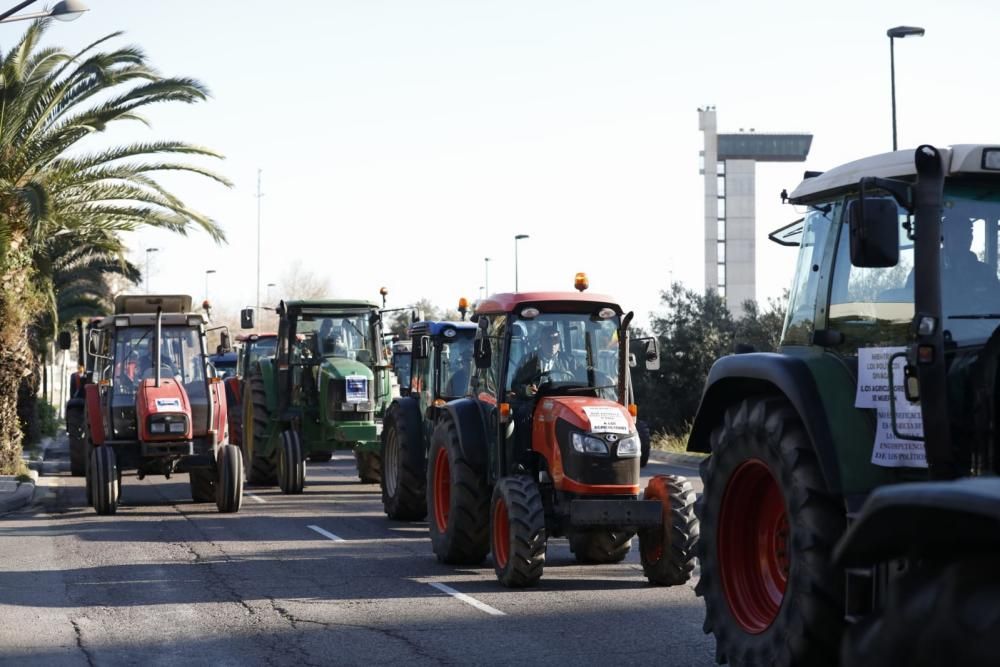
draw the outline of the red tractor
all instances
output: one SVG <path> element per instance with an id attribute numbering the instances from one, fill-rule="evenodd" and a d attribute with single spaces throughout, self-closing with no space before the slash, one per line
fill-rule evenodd
<path id="1" fill-rule="evenodd" d="M 228 415 L 230 443 L 242 449 L 242 404 L 243 382 L 245 377 L 254 364 L 261 358 L 269 358 L 275 355 L 277 343 L 277 334 L 272 333 L 237 334 L 236 339 L 238 345 L 236 374 L 225 378 L 224 384 L 228 407 Z"/>
<path id="2" fill-rule="evenodd" d="M 191 312 L 191 297 L 177 295 L 125 295 L 115 299 L 115 313 L 99 321 L 89 334 L 88 347 L 94 362 L 94 382 L 85 386 L 85 417 L 89 451 L 86 471 L 88 500 L 99 514 L 115 514 L 119 501 L 122 470 L 136 470 L 140 480 L 147 474 L 189 473 L 194 502 L 215 502 L 220 512 L 238 512 L 242 502 L 243 468 L 239 448 L 228 444 L 227 407 L 221 379 L 216 376 L 205 349 L 205 320 L 203 314 Z"/>
<path id="3" fill-rule="evenodd" d="M 587 279 L 580 275 L 576 284 L 580 292 L 499 293 L 479 303 L 473 318 L 477 325 L 474 347 L 475 371 L 467 397 L 445 403 L 432 435 L 427 462 L 427 501 L 432 547 L 440 562 L 478 565 L 491 551 L 498 580 L 507 587 L 533 586 L 542 576 L 548 537 L 567 536 L 578 562 L 614 563 L 625 559 L 638 532 L 643 572 L 652 584 L 677 585 L 690 579 L 698 531 L 692 487 L 683 477 L 655 476 L 640 496 L 641 441 L 635 421 L 636 407 L 628 402 L 630 361 L 628 330 L 630 318 L 611 297 L 582 294 Z M 656 339 L 634 340 L 648 369 L 660 365 Z"/>

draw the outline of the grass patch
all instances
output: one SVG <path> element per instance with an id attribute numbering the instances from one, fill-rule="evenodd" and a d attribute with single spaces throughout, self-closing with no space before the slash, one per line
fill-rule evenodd
<path id="1" fill-rule="evenodd" d="M 687 453 L 687 446 L 691 431 L 691 426 L 689 423 L 682 433 L 674 434 L 663 432 L 658 432 L 653 435 L 651 441 L 651 446 L 657 450 L 675 453 Z"/>
<path id="2" fill-rule="evenodd" d="M 14 473 L 16 479 L 19 483 L 32 482 L 35 480 L 30 473 L 30 470 L 22 459 L 18 459 Z"/>

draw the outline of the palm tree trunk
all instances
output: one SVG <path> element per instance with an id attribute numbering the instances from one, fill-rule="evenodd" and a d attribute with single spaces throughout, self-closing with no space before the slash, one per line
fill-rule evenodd
<path id="1" fill-rule="evenodd" d="M 18 393 L 24 379 L 32 374 L 32 357 L 27 334 L 27 314 L 34 299 L 30 286 L 29 278 L 31 269 L 30 256 L 18 248 L 15 241 L 7 253 L 0 268 L 0 474 L 10 474 L 14 472 L 21 455 L 22 443 L 22 425 L 18 416 Z"/>

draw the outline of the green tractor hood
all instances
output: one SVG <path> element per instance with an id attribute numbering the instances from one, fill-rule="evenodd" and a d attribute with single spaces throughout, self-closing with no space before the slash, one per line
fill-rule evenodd
<path id="1" fill-rule="evenodd" d="M 365 364 L 352 359 L 340 357 L 328 357 L 323 360 L 320 368 L 322 374 L 335 379 L 342 379 L 348 376 L 361 376 L 367 378 L 371 383 L 374 379 L 374 375 L 371 369 Z"/>

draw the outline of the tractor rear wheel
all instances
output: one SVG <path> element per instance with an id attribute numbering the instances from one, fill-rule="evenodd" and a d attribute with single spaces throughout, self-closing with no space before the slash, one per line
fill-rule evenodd
<path id="1" fill-rule="evenodd" d="M 996 604 L 1000 591 L 1000 575 L 996 569 L 996 554 L 983 554 L 948 563 L 926 561 L 890 582 L 883 609 L 871 615 L 849 629 L 842 645 L 842 666 L 857 667 L 868 665 L 905 665 L 915 667 L 930 667 L 947 664 L 980 667 L 994 666 L 1000 653 L 1000 612 Z"/>
<path id="2" fill-rule="evenodd" d="M 641 446 L 640 468 L 647 466 L 650 457 L 651 449 L 651 433 L 650 428 L 647 422 L 643 420 L 637 420 L 636 426 Z"/>
<path id="3" fill-rule="evenodd" d="M 699 538 L 699 525 L 694 513 L 696 496 L 690 483 L 684 477 L 668 475 L 657 475 L 650 480 L 644 492 L 644 500 L 658 500 L 662 503 L 663 523 L 659 528 L 640 531 L 640 557 L 644 574 L 651 584 L 663 586 L 681 585 L 690 579 L 694 568 L 695 549 Z"/>
<path id="4" fill-rule="evenodd" d="M 331 461 L 333 456 L 333 451 L 328 451 L 326 452 L 313 452 L 308 455 L 308 461 L 311 463 L 322 463 Z"/>
<path id="5" fill-rule="evenodd" d="M 382 477 L 382 460 L 379 452 L 369 451 L 354 450 L 359 480 L 363 483 L 372 484 L 380 484 Z"/>
<path id="6" fill-rule="evenodd" d="M 189 474 L 191 494 L 194 503 L 207 503 L 214 502 L 216 497 L 215 473 L 213 469 L 199 468 L 191 470 Z"/>
<path id="7" fill-rule="evenodd" d="M 382 434 L 382 462 L 383 466 L 381 483 L 382 501 L 385 513 L 391 519 L 405 521 L 422 520 L 427 514 L 426 481 L 426 463 L 424 463 L 423 444 L 420 433 L 410 433 L 406 427 L 406 420 L 399 417 L 396 410 L 391 410 L 386 417 Z M 419 459 L 423 465 L 418 466 L 414 462 Z"/>
<path id="8" fill-rule="evenodd" d="M 223 445 L 218 448 L 216 468 L 217 477 L 215 485 L 216 495 L 215 500 L 219 513 L 237 513 L 241 508 L 243 492 L 243 464 L 241 453 L 235 445 Z"/>
<path id="9" fill-rule="evenodd" d="M 543 575 L 547 542 L 544 509 L 537 483 L 525 474 L 500 479 L 494 489 L 491 507 L 491 546 L 496 576 L 503 586 L 513 588 L 520 588 L 534 586 Z"/>
<path id="10" fill-rule="evenodd" d="M 695 592 L 704 599 L 706 608 L 705 633 L 715 633 L 717 662 L 735 665 L 836 665 L 843 628 L 843 576 L 832 564 L 832 549 L 845 530 L 843 505 L 827 490 L 813 446 L 795 409 L 782 397 L 752 397 L 730 406 L 711 436 L 712 454 L 701 465 L 704 493 L 694 506 L 702 528 L 697 548 L 702 572 Z"/>
<path id="11" fill-rule="evenodd" d="M 274 456 L 265 452 L 270 417 L 263 378 L 256 374 L 250 374 L 245 381 L 243 396 L 243 424 L 241 444 L 243 448 L 244 466 L 248 483 L 256 485 L 273 485 L 277 483 L 277 471 Z"/>
<path id="12" fill-rule="evenodd" d="M 584 564 L 600 564 L 617 563 L 623 560 L 631 550 L 631 542 L 634 532 L 612 529 L 589 529 L 572 531 L 569 536 L 569 546 L 577 561 Z"/>
<path id="13" fill-rule="evenodd" d="M 278 484 L 281 491 L 286 494 L 301 494 L 305 484 L 306 462 L 303 456 L 300 437 L 297 431 L 288 429 L 282 432 L 282 440 L 278 464 Z"/>
<path id="14" fill-rule="evenodd" d="M 90 475 L 88 481 L 95 511 L 100 515 L 111 515 L 116 513 L 119 498 L 120 478 L 114 450 L 108 446 L 101 446 L 92 448 L 90 460 Z"/>
<path id="15" fill-rule="evenodd" d="M 66 408 L 65 423 L 69 444 L 70 468 L 72 476 L 84 476 L 86 469 L 87 443 L 85 425 L 84 407 L 80 405 Z"/>
<path id="16" fill-rule="evenodd" d="M 490 549 L 490 497 L 484 474 L 480 474 L 462 454 L 456 427 L 451 418 L 444 418 L 433 431 L 427 467 L 426 500 L 429 513 L 429 530 L 433 550 L 439 561 L 451 564 L 477 565 L 483 561 Z"/>

